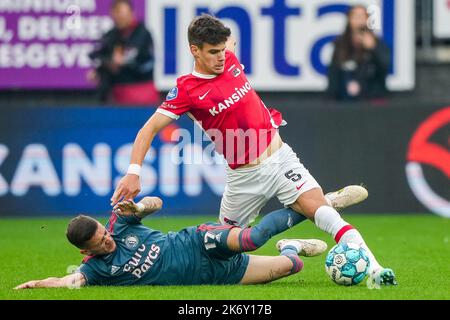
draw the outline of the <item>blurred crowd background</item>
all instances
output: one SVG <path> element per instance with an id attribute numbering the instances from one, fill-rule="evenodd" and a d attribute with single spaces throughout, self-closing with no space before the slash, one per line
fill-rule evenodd
<path id="1" fill-rule="evenodd" d="M 216 15 L 231 27 L 238 41 L 236 54 L 245 66 L 249 79 L 265 103 L 280 110 L 288 123 L 284 135 L 326 190 L 352 183 L 366 183 L 372 197 L 355 211 L 361 212 L 431 212 L 450 217 L 450 116 L 450 0 L 366 0 L 304 1 L 262 0 L 240 3 L 231 0 L 205 1 L 119 0 L 15 1 L 0 0 L 0 200 L 2 204 L 0 215 L 50 215 L 72 213 L 78 210 L 106 212 L 112 186 L 126 169 L 129 146 L 140 127 L 165 97 L 178 76 L 192 71 L 192 59 L 189 53 L 186 36 L 187 24 L 196 15 L 206 11 Z M 144 192 L 163 196 L 170 213 L 216 214 L 224 177 L 204 167 L 166 167 L 153 155 L 149 156 Z M 157 156 L 169 141 L 167 131 L 162 133 L 154 148 Z M 189 121 L 183 119 L 170 129 L 193 126 Z M 23 204 L 28 201 L 36 202 L 36 211 L 30 212 Z M 427 149 L 429 141 L 436 145 Z"/>
<path id="2" fill-rule="evenodd" d="M 182 41 L 185 34 L 181 20 L 177 26 L 176 40 L 180 42 L 176 47 L 178 53 L 163 53 L 168 45 L 160 42 L 168 41 L 163 32 L 169 27 L 164 24 L 163 17 L 159 23 L 159 28 L 155 28 L 152 19 L 152 6 L 144 1 L 82 1 L 71 1 L 57 1 L 70 8 L 72 2 L 73 9 L 79 4 L 80 11 L 72 10 L 51 10 L 51 1 L 34 1 L 39 9 L 39 3 L 48 3 L 48 9 L 34 10 L 33 6 L 19 8 L 22 1 L 15 3 L 7 0 L 0 8 L 2 26 L 5 24 L 10 26 L 10 31 L 20 33 L 18 23 L 20 16 L 30 16 L 36 19 L 40 16 L 59 18 L 59 28 L 63 28 L 64 19 L 72 17 L 75 29 L 79 13 L 82 23 L 84 23 L 83 17 L 94 17 L 100 20 L 90 24 L 85 28 L 97 28 L 96 32 L 90 31 L 91 35 L 83 37 L 78 36 L 78 42 L 96 44 L 96 50 L 85 50 L 85 60 L 90 57 L 91 68 L 82 63 L 74 63 L 69 67 L 60 66 L 56 69 L 73 73 L 73 69 L 79 69 L 84 72 L 85 79 L 73 79 L 72 83 L 65 78 L 65 84 L 51 82 L 47 86 L 45 81 L 30 83 L 29 79 L 15 80 L 27 77 L 36 77 L 36 73 L 28 73 L 27 66 L 19 67 L 8 67 L 14 64 L 8 56 L 18 51 L 2 48 L 3 62 L 0 67 L 9 71 L 1 76 L 0 91 L 1 107 L 18 105 L 43 106 L 60 106 L 69 105 L 92 106 L 117 104 L 122 105 L 156 105 L 163 99 L 170 88 L 164 83 L 157 88 L 150 87 L 148 96 L 141 101 L 131 98 L 122 100 L 119 98 L 107 100 L 104 87 L 95 87 L 95 81 L 100 80 L 91 72 L 96 66 L 100 72 L 107 69 L 100 61 L 100 54 L 105 58 L 112 58 L 114 49 L 123 48 L 120 42 L 124 39 L 131 40 L 126 45 L 131 47 L 141 45 L 137 65 L 122 68 L 114 81 L 125 82 L 133 80 L 122 78 L 127 77 L 143 83 L 147 80 L 153 80 L 155 65 L 149 65 L 147 74 L 136 75 L 137 71 L 131 68 L 147 63 L 164 65 L 166 59 L 179 55 L 189 56 L 188 48 Z M 450 25 L 448 18 L 448 0 L 416 0 L 408 2 L 408 10 L 403 14 L 411 14 L 412 23 L 404 31 L 407 37 L 413 37 L 413 51 L 401 58 L 408 59 L 412 57 L 414 63 L 409 71 L 413 75 L 414 83 L 406 90 L 391 90 L 385 95 L 389 102 L 399 102 L 403 99 L 444 102 L 449 102 L 450 96 L 448 88 L 450 73 Z M 343 95 L 335 92 L 336 73 L 334 68 L 337 57 L 331 54 L 336 46 L 329 44 L 322 52 L 324 64 L 326 62 L 331 83 L 327 83 L 328 89 L 309 89 L 300 84 L 297 90 L 290 88 L 286 90 L 282 88 L 271 89 L 264 86 L 259 91 L 263 99 L 281 108 L 292 106 L 298 108 L 312 104 L 335 103 L 338 98 L 346 104 L 349 99 L 342 99 Z M 383 24 L 383 5 L 399 6 L 407 1 L 402 0 L 390 1 L 322 1 L 323 5 L 338 6 L 361 6 L 363 16 L 353 18 L 360 27 L 371 21 L 367 19 L 379 19 Z M 68 36 L 64 41 L 47 39 L 44 32 L 35 31 L 33 36 L 24 36 L 24 40 L 19 39 L 17 34 L 10 42 L 5 31 L 0 40 L 1 45 L 22 43 L 27 46 L 31 44 L 68 43 L 75 42 L 76 36 L 72 37 Z M 337 11 L 327 24 L 327 29 L 333 30 L 336 36 L 342 38 L 345 34 L 346 25 L 349 20 L 344 13 L 349 8 L 337 8 L 343 12 Z M 295 40 L 302 42 L 301 37 L 310 32 L 309 28 L 317 28 L 317 21 L 306 24 L 305 30 L 289 30 L 286 26 L 283 44 L 287 47 L 293 46 L 289 41 Z M 247 39 L 239 39 L 241 33 L 237 32 L 238 48 L 252 46 L 263 49 L 252 55 L 272 55 L 267 46 L 248 43 Z M 22 34 L 31 28 L 47 28 L 53 23 L 36 23 L 23 23 Z M 138 27 L 146 29 L 137 31 L 145 34 L 133 35 L 133 39 L 129 39 L 130 35 L 124 35 L 121 41 L 120 28 L 125 34 L 141 23 Z M 383 29 L 375 23 L 374 29 L 365 28 L 383 41 Z M 366 10 L 375 4 L 381 11 L 373 13 L 374 17 L 363 17 L 369 14 Z M 211 5 L 216 11 L 225 6 L 234 6 L 233 2 L 221 1 L 219 5 Z M 94 10 L 83 13 L 83 3 L 95 2 Z M 237 20 L 223 15 L 225 23 L 235 28 Z M 191 0 L 192 17 L 202 5 Z M 288 22 L 292 24 L 293 19 L 305 20 L 303 9 L 298 16 L 290 16 Z M 46 77 L 42 70 L 48 69 L 44 66 L 35 69 L 39 75 L 38 79 L 43 80 L 40 76 Z M 189 68 L 177 68 L 179 75 L 190 72 Z M 351 45 L 351 41 L 345 44 L 341 41 L 337 51 Z M 155 97 L 155 89 L 160 92 L 159 102 Z M 182 10 L 188 10 L 180 5 L 177 14 L 181 15 Z M 394 30 L 400 25 L 397 18 L 394 22 Z M 264 15 L 251 19 L 264 21 Z M 14 68 L 14 79 L 7 78 Z M 128 2 L 132 4 L 131 12 L 127 12 Z M 261 23 L 253 21 L 253 30 Z M 254 30 L 253 42 L 259 41 Z M 392 66 L 393 61 L 387 60 L 383 63 Z M 384 80 L 383 72 L 378 76 L 379 81 Z M 437 12 L 447 10 L 440 18 Z M 160 7 L 164 5 L 164 1 L 156 1 Z M 294 57 L 289 53 L 292 60 L 298 61 L 299 57 Z M 262 8 L 267 2 L 259 1 Z M 360 60 L 357 52 L 353 58 Z M 300 11 L 303 4 L 297 3 Z M 272 39 L 267 39 L 269 43 L 273 43 Z M 45 35 L 39 39 L 39 34 Z M 153 38 L 157 40 L 155 46 Z M 244 48 L 242 53 L 248 52 Z M 109 81 L 104 79 L 103 84 Z M 286 5 L 287 1 L 281 1 Z M 214 13 L 214 9 L 208 11 Z M 27 56 L 33 56 L 32 52 Z"/>

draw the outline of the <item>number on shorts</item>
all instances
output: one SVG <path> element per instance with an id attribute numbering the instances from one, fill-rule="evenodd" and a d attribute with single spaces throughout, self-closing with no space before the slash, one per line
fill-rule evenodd
<path id="1" fill-rule="evenodd" d="M 294 182 L 296 182 L 302 179 L 302 176 L 299 174 L 293 172 L 293 170 L 289 170 L 289 171 L 285 173 L 285 177 L 290 180 Z"/>
<path id="2" fill-rule="evenodd" d="M 216 236 L 212 233 L 207 231 L 204 237 L 204 242 L 206 250 L 212 249 L 216 248 L 216 242 L 215 244 Z"/>

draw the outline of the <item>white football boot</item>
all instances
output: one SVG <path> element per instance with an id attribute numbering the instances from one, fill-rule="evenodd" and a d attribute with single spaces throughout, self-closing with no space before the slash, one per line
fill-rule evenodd
<path id="1" fill-rule="evenodd" d="M 317 256 L 321 254 L 326 251 L 327 245 L 324 241 L 316 239 L 282 239 L 277 242 L 276 247 L 280 253 L 286 245 L 290 245 L 295 247 L 298 251 L 298 255 L 308 257 Z"/>
<path id="2" fill-rule="evenodd" d="M 364 187 L 357 185 L 351 185 L 343 188 L 337 191 L 328 193 L 324 196 L 332 207 L 337 210 L 341 210 L 347 207 L 354 205 L 363 201 L 368 197 L 368 191 Z"/>
<path id="3" fill-rule="evenodd" d="M 368 282 L 369 281 L 371 281 L 373 286 L 378 286 L 384 285 L 386 286 L 397 285 L 397 280 L 395 275 L 392 269 L 388 268 L 381 268 L 374 270 L 369 276 Z"/>

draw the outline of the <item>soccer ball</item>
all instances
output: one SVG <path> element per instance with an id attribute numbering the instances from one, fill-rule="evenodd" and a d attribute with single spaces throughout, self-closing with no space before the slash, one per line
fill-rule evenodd
<path id="1" fill-rule="evenodd" d="M 339 244 L 334 246 L 327 255 L 325 264 L 325 268 L 332 281 L 339 285 L 347 285 L 345 286 L 355 285 L 361 282 L 366 276 L 370 262 L 365 249 L 354 243 L 348 243 L 344 244 Z"/>

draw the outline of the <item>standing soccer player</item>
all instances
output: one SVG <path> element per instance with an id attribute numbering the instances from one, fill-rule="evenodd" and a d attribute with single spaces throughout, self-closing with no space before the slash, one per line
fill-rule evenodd
<path id="1" fill-rule="evenodd" d="M 277 111 L 266 107 L 245 76 L 244 69 L 233 52 L 235 43 L 231 36 L 231 31 L 220 21 L 214 17 L 205 14 L 191 21 L 188 31 L 190 51 L 195 61 L 193 73 L 178 78 L 176 86 L 168 94 L 166 100 L 151 117 L 139 132 L 134 143 L 128 172 L 121 180 L 111 199 L 113 205 L 122 199 L 133 199 L 140 191 L 139 172 L 145 156 L 155 135 L 172 121 L 185 114 L 201 126 L 215 144 L 217 152 L 223 154 L 228 164 L 226 185 L 220 208 L 220 223 L 247 226 L 253 221 L 270 198 L 277 197 L 281 203 L 312 220 L 320 229 L 332 235 L 337 243 L 355 242 L 367 249 L 370 259 L 370 273 L 373 280 L 380 284 L 397 284 L 393 270 L 381 267 L 365 243 L 360 233 L 352 226 L 343 220 L 337 211 L 332 207 L 344 207 L 363 200 L 366 196 L 365 189 L 354 186 L 332 194 L 327 201 L 320 186 L 287 144 L 283 142 L 278 132 L 278 128 L 283 122 L 281 114 Z"/>

